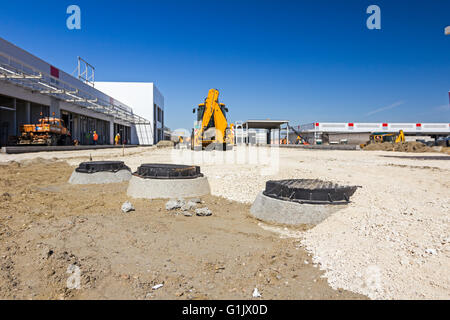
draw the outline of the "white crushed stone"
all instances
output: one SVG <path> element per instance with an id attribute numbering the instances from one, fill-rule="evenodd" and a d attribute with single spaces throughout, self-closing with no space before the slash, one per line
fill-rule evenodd
<path id="1" fill-rule="evenodd" d="M 343 184 L 362 185 L 352 198 L 352 203 L 314 228 L 304 232 L 260 224 L 264 229 L 277 233 L 281 237 L 302 238 L 302 244 L 312 255 L 313 264 L 323 270 L 330 286 L 336 289 L 340 288 L 363 294 L 372 299 L 450 299 L 450 246 L 448 240 L 450 232 L 450 162 L 434 160 L 423 161 L 380 157 L 384 155 L 405 155 L 405 153 L 350 151 L 302 151 L 282 149 L 280 153 L 280 170 L 277 175 L 267 176 L 261 174 L 263 165 L 202 165 L 202 170 L 209 179 L 212 194 L 245 203 L 252 203 L 258 193 L 264 189 L 266 180 L 293 178 L 317 178 Z M 406 167 L 391 166 L 390 164 L 401 165 Z"/>

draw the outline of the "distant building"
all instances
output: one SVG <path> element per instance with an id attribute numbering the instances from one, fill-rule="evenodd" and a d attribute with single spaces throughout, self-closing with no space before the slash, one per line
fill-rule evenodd
<path id="1" fill-rule="evenodd" d="M 150 120 L 150 123 L 136 125 L 136 131 L 132 133 L 136 135 L 136 139 L 140 142 L 137 144 L 148 145 L 157 144 L 159 141 L 164 139 L 164 98 L 153 82 L 95 82 L 96 87 L 108 94 L 112 95 L 121 101 L 133 107 L 133 111 L 145 118 Z"/>
<path id="2" fill-rule="evenodd" d="M 396 133 L 403 129 L 406 136 L 432 136 L 430 137 L 446 136 L 450 134 L 450 123 L 357 123 L 321 122 L 315 122 L 298 126 L 294 126 L 294 129 L 300 133 L 309 143 L 314 144 L 319 142 L 324 143 L 337 143 L 344 141 L 349 144 L 359 144 L 368 141 L 370 134 L 377 132 Z M 295 141 L 295 133 L 290 132 L 290 142 Z"/>

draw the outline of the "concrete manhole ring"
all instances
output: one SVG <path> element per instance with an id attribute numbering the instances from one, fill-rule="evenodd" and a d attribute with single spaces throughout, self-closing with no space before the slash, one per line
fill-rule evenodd
<path id="1" fill-rule="evenodd" d="M 193 179 L 203 177 L 203 175 L 200 171 L 200 167 L 191 165 L 165 164 L 142 164 L 137 170 L 134 175 L 146 179 Z"/>
<path id="2" fill-rule="evenodd" d="M 74 171 L 71 176 L 69 180 L 69 184 L 95 184 L 118 183 L 131 180 L 131 169 L 127 166 L 121 161 L 91 161 L 81 163 Z"/>
<path id="3" fill-rule="evenodd" d="M 158 199 L 170 199 L 177 198 L 198 197 L 210 194 L 210 187 L 207 179 L 200 171 L 200 167 L 196 166 L 169 164 L 142 164 L 133 175 L 128 185 L 127 195 L 135 198 Z"/>
<path id="4" fill-rule="evenodd" d="M 345 207 L 358 187 L 356 186 L 340 186 L 333 183 L 314 179 L 289 179 L 291 180 L 267 181 L 265 190 L 258 194 L 250 210 L 251 215 L 261 220 L 268 222 L 296 225 L 304 224 L 311 225 L 315 225 L 321 222 L 334 213 Z"/>

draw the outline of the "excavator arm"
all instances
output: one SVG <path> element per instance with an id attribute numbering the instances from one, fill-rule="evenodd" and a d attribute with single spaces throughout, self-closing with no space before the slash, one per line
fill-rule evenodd
<path id="1" fill-rule="evenodd" d="M 405 142 L 405 138 L 404 131 L 402 130 L 400 130 L 399 133 L 396 138 L 395 143 Z"/>
<path id="2" fill-rule="evenodd" d="M 214 105 L 214 104 L 218 104 L 218 97 L 219 93 L 216 89 L 212 89 L 210 90 L 209 90 L 207 98 L 205 100 L 205 109 L 203 114 L 202 123 L 200 130 L 200 135 L 202 135 L 204 131 L 208 126 L 215 110 Z"/>
<path id="3" fill-rule="evenodd" d="M 214 119 L 215 137 L 216 143 L 224 143 L 225 134 L 228 124 L 225 116 L 222 111 L 221 106 L 218 101 L 219 93 L 218 89 L 210 89 L 207 97 L 204 104 L 205 109 L 203 114 L 201 127 L 198 134 L 202 138 L 204 131 L 207 129 L 212 117 Z"/>

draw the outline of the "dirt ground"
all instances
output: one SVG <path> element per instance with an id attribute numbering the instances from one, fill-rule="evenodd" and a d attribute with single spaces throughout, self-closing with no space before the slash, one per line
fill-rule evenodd
<path id="1" fill-rule="evenodd" d="M 343 290 L 334 290 L 328 284 L 321 271 L 313 265 L 312 258 L 302 246 L 298 237 L 281 238 L 269 228 L 283 228 L 262 224 L 249 216 L 249 205 L 213 196 L 202 197 L 204 204 L 214 212 L 210 217 L 187 217 L 166 212 L 164 200 L 142 200 L 128 199 L 126 195 L 127 183 L 84 186 L 69 185 L 67 181 L 74 168 L 64 161 L 38 159 L 0 164 L 0 299 L 251 299 L 254 288 L 258 289 L 264 299 L 366 299 L 361 295 Z M 80 270 L 80 289 L 69 289 L 75 266 Z M 119 209 L 127 199 L 135 206 L 136 210 L 125 214 Z M 164 285 L 157 289 L 151 289 L 159 283 Z"/>

